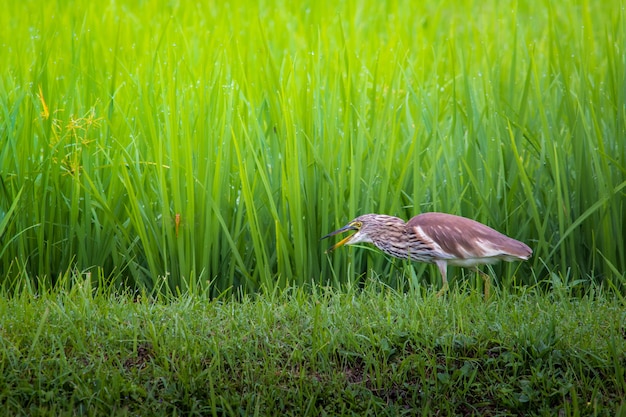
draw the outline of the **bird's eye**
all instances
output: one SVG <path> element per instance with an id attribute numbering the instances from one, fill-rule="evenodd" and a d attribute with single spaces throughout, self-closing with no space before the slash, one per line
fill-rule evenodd
<path id="1" fill-rule="evenodd" d="M 362 226 L 362 222 L 358 221 L 352 223 L 353 226 L 360 229 Z"/>

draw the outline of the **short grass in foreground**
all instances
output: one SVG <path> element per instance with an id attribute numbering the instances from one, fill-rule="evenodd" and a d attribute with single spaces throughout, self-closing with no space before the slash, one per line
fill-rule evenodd
<path id="1" fill-rule="evenodd" d="M 17 415 L 312 415 L 407 415 L 440 413 L 444 415 L 612 415 L 625 412 L 626 327 L 623 297 L 594 288 L 583 298 L 569 298 L 566 288 L 547 294 L 522 289 L 516 295 L 504 290 L 485 302 L 480 291 L 455 288 L 444 298 L 435 298 L 431 292 L 416 290 L 403 295 L 373 280 L 364 289 L 290 288 L 279 294 L 245 297 L 240 301 L 181 296 L 168 300 L 149 300 L 144 297 L 114 296 L 92 288 L 88 281 L 67 291 L 36 295 L 25 289 L 20 296 L 0 298 L 0 406 L 4 414 Z"/>

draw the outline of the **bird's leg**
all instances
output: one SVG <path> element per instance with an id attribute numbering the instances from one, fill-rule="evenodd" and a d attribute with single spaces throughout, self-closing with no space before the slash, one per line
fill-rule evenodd
<path id="1" fill-rule="evenodd" d="M 477 267 L 475 267 L 476 272 L 483 278 L 484 282 L 484 299 L 486 300 L 488 299 L 490 295 L 491 277 L 486 273 L 482 271 Z"/>
<path id="2" fill-rule="evenodd" d="M 435 262 L 438 267 L 442 277 L 442 288 L 437 292 L 436 296 L 439 297 L 443 295 L 444 293 L 448 291 L 449 287 L 447 279 L 447 263 L 444 261 L 437 261 Z"/>

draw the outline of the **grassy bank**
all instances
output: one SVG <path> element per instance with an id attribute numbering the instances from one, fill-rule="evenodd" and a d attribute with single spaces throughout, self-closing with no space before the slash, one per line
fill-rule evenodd
<path id="1" fill-rule="evenodd" d="M 495 267 L 504 284 L 534 284 L 552 275 L 577 283 L 603 282 L 623 289 L 626 254 L 623 237 L 626 233 L 625 176 L 626 24 L 622 2 L 593 0 L 571 4 L 543 2 L 460 1 L 451 6 L 437 2 L 389 1 L 242 2 L 206 4 L 159 0 L 148 3 L 75 0 L 69 8 L 62 2 L 36 1 L 6 2 L 0 21 L 0 284 L 7 289 L 31 276 L 52 283 L 70 269 L 104 275 L 121 286 L 151 290 L 160 286 L 164 276 L 169 290 L 211 289 L 214 296 L 231 287 L 253 292 L 263 287 L 355 281 L 370 269 L 396 280 L 412 270 L 361 250 L 344 250 L 326 258 L 318 238 L 361 213 L 379 212 L 407 218 L 424 211 L 443 211 L 474 218 L 531 245 L 536 255 L 525 265 Z M 430 272 L 419 277 L 425 285 L 436 283 L 437 275 Z"/>
<path id="2" fill-rule="evenodd" d="M 404 294 L 391 290 L 374 277 L 362 291 L 348 286 L 339 291 L 327 287 L 289 288 L 285 292 L 236 300 L 185 296 L 159 300 L 127 295 L 111 295 L 92 288 L 89 280 L 67 291 L 42 294 L 23 293 L 13 298 L 0 298 L 0 406 L 5 415 L 310 415 L 511 415 L 610 416 L 626 414 L 626 319 L 623 299 L 596 288 L 583 298 L 573 298 L 565 287 L 548 295 L 529 289 L 514 294 L 501 290 L 485 303 L 480 292 L 457 288 L 442 299 L 420 290 Z"/>

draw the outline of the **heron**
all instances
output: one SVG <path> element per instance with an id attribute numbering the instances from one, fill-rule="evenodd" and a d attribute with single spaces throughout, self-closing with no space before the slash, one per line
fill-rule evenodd
<path id="1" fill-rule="evenodd" d="M 396 258 L 405 259 L 437 265 L 442 278 L 442 289 L 436 294 L 440 295 L 448 290 L 447 271 L 448 265 L 472 268 L 483 275 L 486 282 L 484 295 L 488 297 L 489 277 L 477 268 L 481 265 L 505 261 L 528 260 L 532 254 L 531 248 L 524 243 L 509 237 L 483 224 L 471 219 L 451 214 L 435 212 L 427 212 L 415 216 L 407 222 L 397 217 L 381 214 L 367 214 L 359 216 L 343 227 L 328 234 L 321 239 L 325 239 L 344 232 L 352 231 L 356 232 L 343 239 L 328 249 L 327 253 L 345 245 L 351 245 L 361 243 L 371 243 L 383 252 Z"/>

